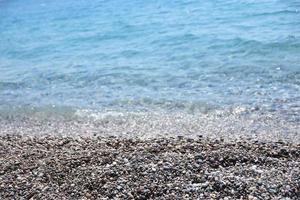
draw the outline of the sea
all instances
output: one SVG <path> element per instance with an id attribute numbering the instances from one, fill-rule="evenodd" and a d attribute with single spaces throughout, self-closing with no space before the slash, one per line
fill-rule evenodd
<path id="1" fill-rule="evenodd" d="M 300 142 L 300 0 L 294 0 L 117 0 L 0 0 L 0 134 L 108 136 L 131 137 L 172 137 L 183 136 L 190 137 L 249 138 Z"/>

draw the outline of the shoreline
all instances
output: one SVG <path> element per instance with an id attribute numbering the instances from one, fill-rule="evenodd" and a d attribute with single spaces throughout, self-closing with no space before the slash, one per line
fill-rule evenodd
<path id="1" fill-rule="evenodd" d="M 249 112 L 237 110 L 230 112 L 225 112 L 217 111 L 209 113 L 190 114 L 178 112 L 171 113 L 149 112 L 90 112 L 74 113 L 69 116 L 47 114 L 43 112 L 32 115 L 6 115 L 0 116 L 0 135 L 21 135 L 27 137 L 42 137 L 46 136 L 53 137 L 57 136 L 62 137 L 108 137 L 112 136 L 127 139 L 137 138 L 144 139 L 169 138 L 178 136 L 196 139 L 201 135 L 206 138 L 214 139 L 218 139 L 222 138 L 228 142 L 238 140 L 242 138 L 245 140 L 256 140 L 266 142 L 275 142 L 281 140 L 288 143 L 300 144 L 300 125 L 296 119 L 290 121 L 282 116 L 278 113 L 267 112 L 267 113 L 255 111 Z"/>
<path id="2" fill-rule="evenodd" d="M 270 142 L 241 139 L 234 141 L 226 141 L 219 139 L 174 137 L 145 139 L 137 138 L 102 137 L 22 136 L 18 135 L 0 135 L 0 199 L 14 198 L 39 199 L 154 199 L 273 199 L 297 199 L 300 195 L 300 145 L 282 141 Z"/>

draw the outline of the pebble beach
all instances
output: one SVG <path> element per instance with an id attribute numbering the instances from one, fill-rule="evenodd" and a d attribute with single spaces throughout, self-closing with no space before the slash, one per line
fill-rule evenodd
<path id="1" fill-rule="evenodd" d="M 189 0 L 174 1 L 164 0 L 155 1 L 53 0 L 0 0 L 0 200 L 88 200 L 129 199 L 144 200 L 149 199 L 174 200 L 178 199 L 223 200 L 239 199 L 248 200 L 300 200 L 300 15 L 300 0 L 242 0 L 203 1 Z"/>
<path id="2" fill-rule="evenodd" d="M 238 139 L 234 141 L 225 141 L 221 139 L 211 139 L 200 136 L 196 138 L 175 137 L 146 139 L 109 137 L 89 137 L 35 136 L 1 135 L 0 140 L 0 199 L 225 199 L 300 199 L 300 145 L 282 141 L 272 142 L 266 142 L 254 140 Z"/>

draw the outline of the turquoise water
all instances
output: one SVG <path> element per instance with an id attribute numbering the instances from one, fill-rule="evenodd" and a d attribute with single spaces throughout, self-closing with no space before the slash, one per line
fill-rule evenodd
<path id="1" fill-rule="evenodd" d="M 61 114 L 70 110 L 86 110 L 97 112 L 111 111 L 122 112 L 152 112 L 190 114 L 194 115 L 222 110 L 234 114 L 232 110 L 241 109 L 251 113 L 256 112 L 258 117 L 267 113 L 297 124 L 300 120 L 300 2 L 296 0 L 264 0 L 260 1 L 248 0 L 207 0 L 199 1 L 187 0 L 177 1 L 155 0 L 143 1 L 109 0 L 105 1 L 93 0 L 25 0 L 0 0 L 0 106 L 2 114 L 9 111 L 29 113 L 36 112 L 53 112 Z"/>

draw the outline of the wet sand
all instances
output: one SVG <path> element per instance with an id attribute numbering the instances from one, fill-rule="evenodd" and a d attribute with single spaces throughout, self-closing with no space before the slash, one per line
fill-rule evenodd
<path id="1" fill-rule="evenodd" d="M 240 139 L 233 141 L 228 141 L 198 137 L 193 139 L 189 138 L 177 137 L 142 139 L 110 137 L 91 137 L 33 136 L 1 135 L 0 140 L 0 199 L 300 199 L 300 145 L 288 143 L 282 141 L 274 142 L 265 142 L 252 140 Z"/>

